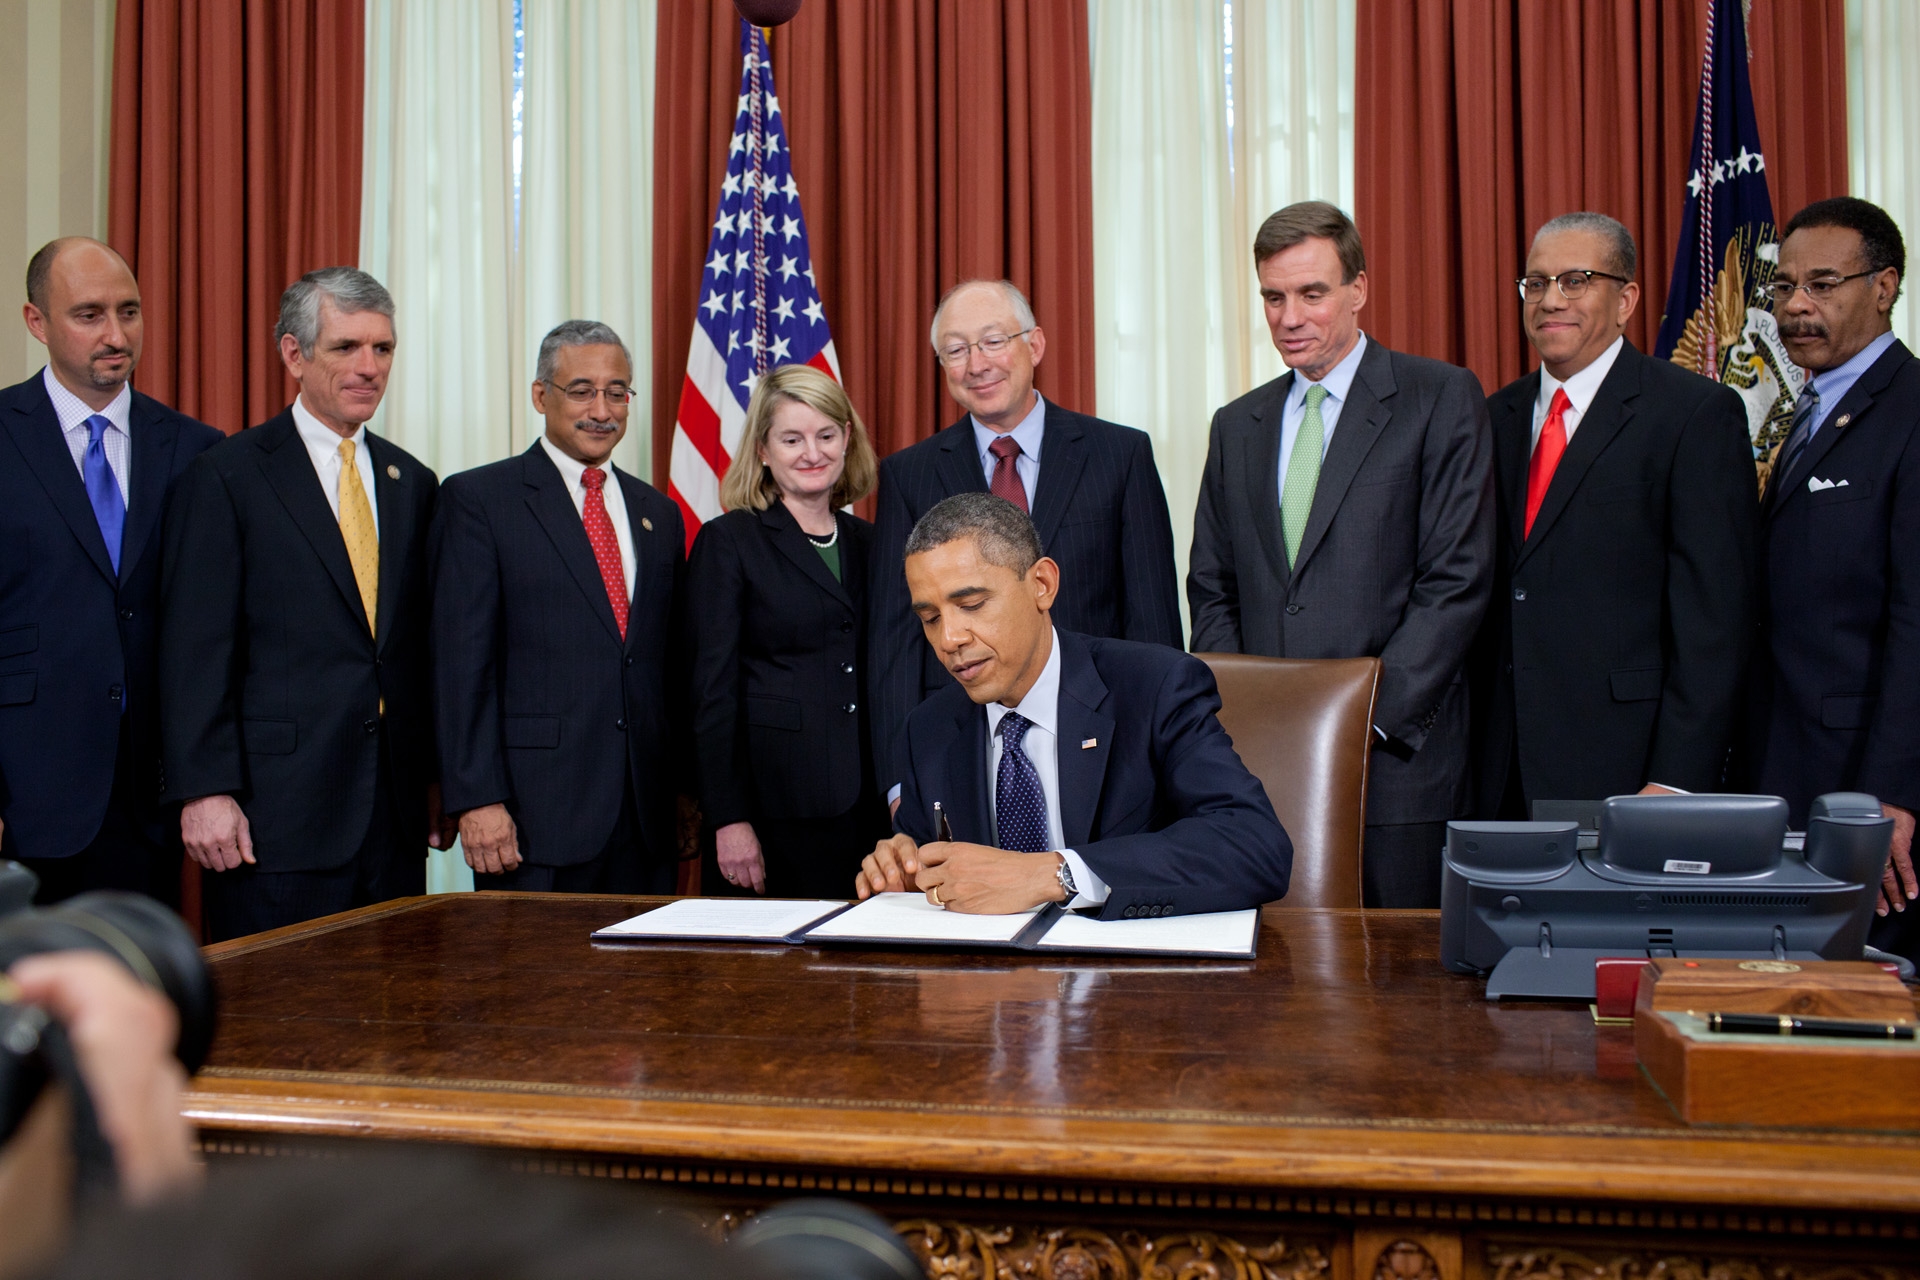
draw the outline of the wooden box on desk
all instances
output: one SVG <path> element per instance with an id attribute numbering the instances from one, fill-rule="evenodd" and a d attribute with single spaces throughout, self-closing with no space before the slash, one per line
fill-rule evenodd
<path id="1" fill-rule="evenodd" d="M 1804 1038 L 1735 1036 L 1701 1039 L 1690 1036 L 1662 1012 L 1740 1012 L 1915 1022 L 1915 1003 L 1902 983 L 1877 966 L 1862 962 L 1779 962 L 1664 958 L 1651 961 L 1642 973 L 1635 1008 L 1635 1046 L 1640 1065 L 1683 1120 L 1692 1123 L 1920 1131 L 1920 1050 L 1915 1044 Z"/>

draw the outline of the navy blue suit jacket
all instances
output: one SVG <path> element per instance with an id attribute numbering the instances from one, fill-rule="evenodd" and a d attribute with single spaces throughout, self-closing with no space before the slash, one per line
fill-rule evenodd
<path id="1" fill-rule="evenodd" d="M 1762 595 L 1760 656 L 1754 673 L 1744 773 L 1752 789 L 1788 798 L 1794 825 L 1804 824 L 1811 798 L 1831 791 L 1862 791 L 1909 810 L 1920 809 L 1920 360 L 1897 340 L 1830 410 L 1792 474 L 1772 476 L 1763 504 L 1759 581 Z"/>
<path id="2" fill-rule="evenodd" d="M 153 802 L 159 799 L 155 653 L 162 514 L 174 481 L 193 459 L 221 439 L 221 433 L 137 392 L 132 393 L 129 495 L 117 575 L 40 374 L 0 392 L 0 637 L 0 810 L 7 856 L 52 858 L 76 855 L 97 835 L 110 802 L 124 705 L 133 764 L 148 774 L 138 785 Z"/>
<path id="3" fill-rule="evenodd" d="M 1220 701 L 1212 674 L 1202 661 L 1168 647 L 1089 637 L 1058 629 L 1062 661 L 1058 710 L 1058 768 L 1063 839 L 1112 890 L 1099 918 L 1200 913 L 1254 907 L 1285 896 L 1290 877 L 1293 850 L 1260 783 L 1248 772 L 1217 719 Z M 948 676 L 948 685 L 912 711 L 904 735 L 905 770 L 896 827 L 922 844 L 936 838 L 932 802 L 941 801 L 956 841 L 990 845 L 987 712 Z"/>
<path id="4" fill-rule="evenodd" d="M 1087 634 L 1183 648 L 1170 516 L 1146 433 L 1067 410 L 1048 400 L 1037 490 L 1031 497 L 1032 515 L 1044 552 L 1061 565 L 1061 587 L 1053 612 L 1057 626 Z M 871 626 L 869 691 L 876 764 L 883 790 L 900 781 L 899 738 L 910 710 L 952 681 L 925 641 L 908 597 L 903 564 L 905 542 L 915 522 L 945 497 L 988 489 L 969 417 L 886 459 L 880 465 L 870 590 Z"/>
<path id="5" fill-rule="evenodd" d="M 590 541 L 560 471 L 538 442 L 518 456 L 454 475 L 444 483 L 432 537 L 434 672 L 443 805 L 449 813 L 504 802 L 516 822 L 521 855 L 533 865 L 566 866 L 589 862 L 606 847 L 631 785 L 645 851 L 656 861 L 677 857 L 674 794 L 686 767 L 685 672 L 679 649 L 686 538 L 677 505 L 637 478 L 613 468 L 626 508 L 636 563 L 628 629 L 623 642 Z"/>
<path id="6" fill-rule="evenodd" d="M 378 595 L 372 633 L 338 522 L 289 410 L 210 449 L 182 478 L 167 521 L 161 640 L 162 740 L 167 798 L 182 801 L 217 794 L 234 795 L 248 816 L 256 858 L 262 872 L 320 871 L 349 864 L 375 821 L 404 823 L 400 834 L 424 858 L 433 752 L 427 665 L 426 536 L 438 486 L 433 472 L 403 450 L 369 431 L 364 438 L 374 477 L 379 535 Z M 383 708 L 393 814 L 376 806 Z"/>

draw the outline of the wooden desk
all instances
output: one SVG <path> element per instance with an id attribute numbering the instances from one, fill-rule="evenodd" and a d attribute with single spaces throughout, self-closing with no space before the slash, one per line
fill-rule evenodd
<path id="1" fill-rule="evenodd" d="M 1596 1028 L 1585 1007 L 1488 1005 L 1480 982 L 1440 970 L 1435 913 L 1268 912 L 1256 962 L 1230 963 L 697 945 L 596 949 L 588 932 L 639 910 L 645 900 L 485 894 L 409 899 L 209 949 L 223 1002 L 220 1036 L 187 1104 L 209 1151 L 269 1153 L 339 1137 L 438 1141 L 512 1150 L 537 1169 L 695 1187 L 727 1217 L 791 1195 L 825 1191 L 875 1203 L 955 1275 L 1087 1278 L 1179 1273 L 1180 1261 L 1207 1255 L 1225 1276 L 1618 1276 L 1767 1276 L 1920 1276 L 1920 1133 L 1695 1130 L 1681 1124 L 1636 1068 L 1630 1028 Z M 1841 1257 L 1878 1262 L 1869 1270 L 1828 1270 Z"/>

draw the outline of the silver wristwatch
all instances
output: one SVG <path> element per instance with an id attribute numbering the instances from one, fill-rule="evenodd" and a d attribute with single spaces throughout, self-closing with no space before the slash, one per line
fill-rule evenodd
<path id="1" fill-rule="evenodd" d="M 1073 878 L 1068 864 L 1063 855 L 1056 872 L 1058 882 L 1065 893 L 1065 901 L 1069 903 L 1078 895 L 1077 887 Z"/>

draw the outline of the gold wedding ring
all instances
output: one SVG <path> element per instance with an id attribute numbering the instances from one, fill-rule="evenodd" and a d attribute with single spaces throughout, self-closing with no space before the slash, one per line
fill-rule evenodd
<path id="1" fill-rule="evenodd" d="M 934 904 L 940 906 L 944 907 L 944 901 L 941 896 L 939 890 L 939 886 L 935 885 L 930 891 Z"/>

